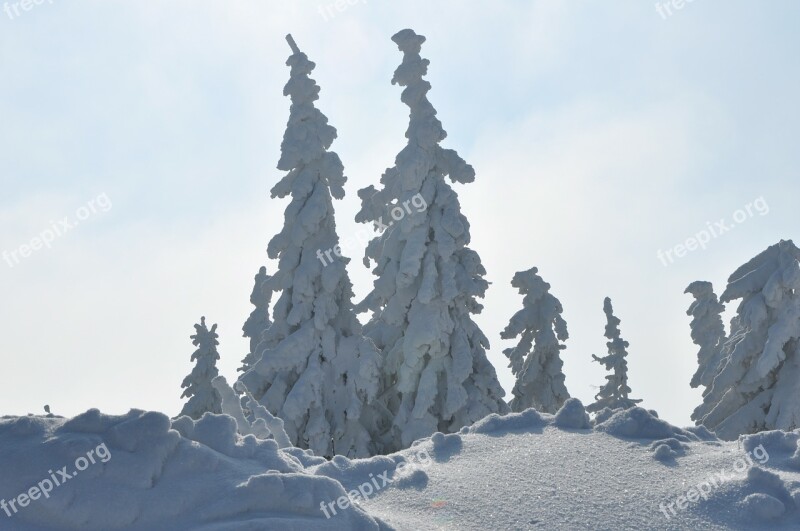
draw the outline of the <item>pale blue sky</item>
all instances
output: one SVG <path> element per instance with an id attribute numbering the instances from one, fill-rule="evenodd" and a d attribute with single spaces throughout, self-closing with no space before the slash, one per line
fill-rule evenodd
<path id="1" fill-rule="evenodd" d="M 201 315 L 220 325 L 221 372 L 231 380 L 248 347 L 241 334 L 254 274 L 266 259 L 266 243 L 281 227 L 285 202 L 269 198 L 289 106 L 281 91 L 288 77 L 286 33 L 291 32 L 302 50 L 318 65 L 313 76 L 322 88 L 319 106 L 340 133 L 333 147 L 346 166 L 348 198 L 337 203 L 337 223 L 343 240 L 356 232 L 357 189 L 376 183 L 403 145 L 408 113 L 390 79 L 401 57 L 389 37 L 407 26 L 428 37 L 422 55 L 430 60 L 431 99 L 450 137 L 444 142 L 477 168 L 476 183 L 456 187 L 491 284 L 479 322 L 492 342 L 491 357 L 508 392 L 513 384 L 498 334 L 522 302 L 509 283 L 514 272 L 536 266 L 563 304 L 571 336 L 563 360 L 571 394 L 589 402 L 605 373 L 590 355 L 605 353 L 603 298 L 610 295 L 630 349 L 630 384 L 636 397 L 674 423 L 687 424 L 701 393 L 688 387 L 697 352 L 689 337 L 686 286 L 695 279 L 711 280 L 719 293 L 733 269 L 780 238 L 798 238 L 800 83 L 800 4 L 786 0 L 773 2 L 696 0 L 662 19 L 654 2 L 452 1 L 355 2 L 338 12 L 333 1 L 234 2 L 188 1 L 140 2 L 47 0 L 17 15 L 0 14 L 0 251 L 13 251 L 104 193 L 112 203 L 18 263 L 0 261 L 1 327 L 0 414 L 38 412 L 48 402 L 56 413 L 73 414 L 92 407 L 118 413 L 133 407 L 178 413 L 182 379 L 191 370 L 189 337 Z M 761 197 L 769 208 L 665 267 L 656 256 Z M 373 280 L 357 252 L 349 268 L 359 297 L 365 295 Z"/>

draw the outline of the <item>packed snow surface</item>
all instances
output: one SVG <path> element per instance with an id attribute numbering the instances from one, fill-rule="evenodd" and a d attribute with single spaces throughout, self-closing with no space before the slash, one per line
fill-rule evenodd
<path id="1" fill-rule="evenodd" d="M 295 448 L 280 449 L 275 441 L 237 435 L 234 417 L 208 414 L 198 421 L 185 417 L 172 420 L 160 413 L 134 410 L 123 416 L 107 416 L 93 409 L 71 420 L 53 416 L 5 417 L 0 420 L 0 529 L 28 531 L 61 530 L 281 530 L 568 529 L 795 529 L 800 525 L 800 432 L 766 432 L 731 442 L 720 441 L 703 428 L 677 429 L 642 408 L 600 412 L 589 426 L 581 402 L 571 398 L 556 415 L 542 414 L 532 409 L 503 416 L 493 414 L 456 434 L 435 434 L 394 455 L 352 460 L 339 456 L 329 461 Z"/>

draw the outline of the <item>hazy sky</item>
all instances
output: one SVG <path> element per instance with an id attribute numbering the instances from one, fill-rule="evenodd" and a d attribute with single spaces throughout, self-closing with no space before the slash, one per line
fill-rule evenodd
<path id="1" fill-rule="evenodd" d="M 0 414 L 38 413 L 48 403 L 56 414 L 72 415 L 94 406 L 114 414 L 134 408 L 179 412 L 182 378 L 191 371 L 193 325 L 203 315 L 220 326 L 220 372 L 232 380 L 248 346 L 240 328 L 252 308 L 248 299 L 259 265 L 275 270 L 264 252 L 269 239 L 281 229 L 286 201 L 269 199 L 269 189 L 283 175 L 275 169 L 290 102 L 281 93 L 288 78 L 288 31 L 317 66 L 312 76 L 323 89 L 318 106 L 340 133 L 333 147 L 346 166 L 348 196 L 336 204 L 340 238 L 356 233 L 357 189 L 376 183 L 404 144 L 408 110 L 390 79 L 402 57 L 389 37 L 407 26 L 428 38 L 421 54 L 430 60 L 431 99 L 449 135 L 443 146 L 456 149 L 478 172 L 475 183 L 455 186 L 491 284 L 479 322 L 492 342 L 491 358 L 507 391 L 513 386 L 499 334 L 522 301 L 510 284 L 514 272 L 536 266 L 563 304 L 570 335 L 563 357 L 569 392 L 588 403 L 605 377 L 590 354 L 605 354 L 603 297 L 611 296 L 628 348 L 632 394 L 673 423 L 686 424 L 701 394 L 687 385 L 696 367 L 696 349 L 689 336 L 686 287 L 693 280 L 712 280 L 719 294 L 732 270 L 779 239 L 799 238 L 800 95 L 800 3 L 700 0 L 659 11 L 654 2 L 458 1 L 288 1 L 45 1 L 26 10 L 8 1 L 0 19 L 0 251 Z M 360 299 L 373 281 L 357 250 L 349 269 Z M 691 251 L 673 248 L 719 222 L 730 229 Z"/>

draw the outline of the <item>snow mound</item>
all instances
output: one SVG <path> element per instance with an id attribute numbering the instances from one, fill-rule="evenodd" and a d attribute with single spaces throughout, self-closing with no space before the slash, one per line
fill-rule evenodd
<path id="1" fill-rule="evenodd" d="M 785 513 L 785 506 L 781 501 L 767 494 L 759 493 L 748 495 L 739 505 L 747 512 L 753 516 L 761 520 L 773 520 L 778 518 Z"/>
<path id="2" fill-rule="evenodd" d="M 432 447 L 432 451 L 435 459 L 440 462 L 446 462 L 453 456 L 459 454 L 463 446 L 463 438 L 458 434 L 443 434 L 438 432 L 431 437 Z"/>
<path id="3" fill-rule="evenodd" d="M 520 413 L 512 413 L 504 415 L 491 414 L 469 427 L 462 428 L 461 433 L 494 434 L 502 435 L 511 431 L 524 431 L 539 430 L 548 424 L 553 417 L 549 415 L 544 415 L 533 409 L 528 409 Z"/>
<path id="4" fill-rule="evenodd" d="M 598 411 L 595 415 L 593 421 L 593 425 L 597 425 L 602 423 L 609 419 L 616 413 L 620 411 L 624 411 L 624 408 L 616 408 L 614 409 L 606 407 Z"/>
<path id="5" fill-rule="evenodd" d="M 744 519 L 756 522 L 766 522 L 776 520 L 789 513 L 796 513 L 797 505 L 789 489 L 790 487 L 781 477 L 774 473 L 755 466 L 748 470 L 747 476 L 743 482 L 743 492 L 748 493 L 738 505 L 743 512 Z"/>
<path id="6" fill-rule="evenodd" d="M 670 462 L 674 460 L 674 458 L 685 455 L 688 448 L 688 445 L 674 438 L 667 438 L 669 439 L 658 440 L 652 443 L 650 448 L 653 453 L 653 457 L 659 461 Z"/>
<path id="7" fill-rule="evenodd" d="M 626 409 L 619 408 L 615 409 L 604 408 L 591 420 L 586 409 L 577 398 L 569 398 L 555 415 L 541 413 L 531 408 L 519 413 L 511 413 L 504 415 L 492 414 L 477 422 L 472 426 L 461 429 L 461 434 L 481 434 L 499 436 L 514 432 L 525 432 L 540 433 L 544 427 L 551 426 L 562 429 L 595 430 L 617 437 L 632 439 L 658 440 L 661 444 L 665 444 L 674 451 L 680 451 L 680 442 L 697 441 L 718 441 L 715 436 L 703 428 L 691 428 L 683 429 L 673 426 L 659 418 L 656 412 L 637 407 Z M 670 440 L 674 440 L 679 444 L 675 446 Z M 435 434 L 434 440 L 443 435 Z"/>
<path id="8" fill-rule="evenodd" d="M 778 430 L 773 430 L 750 435 L 742 436 L 740 440 L 745 451 L 754 452 L 760 447 L 769 455 L 769 461 L 774 465 L 782 464 L 789 468 L 800 469 L 800 430 L 795 430 L 791 432 L 786 432 Z"/>
<path id="9" fill-rule="evenodd" d="M 746 447 L 745 454 L 739 457 L 733 467 L 733 472 L 745 475 L 739 479 L 724 470 L 716 475 L 718 482 L 713 482 L 707 492 L 714 492 L 710 497 L 701 493 L 705 500 L 701 504 L 701 510 L 713 511 L 725 507 L 725 512 L 741 523 L 736 526 L 748 529 L 796 529 L 800 499 L 799 482 L 780 476 L 781 469 L 765 470 L 767 466 L 773 467 L 775 463 L 763 445 Z"/>
<path id="10" fill-rule="evenodd" d="M 390 457 L 386 456 L 377 456 L 368 460 L 352 460 L 343 456 L 335 456 L 332 460 L 327 461 L 323 464 L 316 467 L 315 474 L 332 478 L 339 482 L 348 490 L 355 487 L 364 480 L 362 479 L 371 475 L 377 476 L 385 472 L 393 474 L 397 466 L 398 462 Z"/>
<path id="11" fill-rule="evenodd" d="M 684 431 L 690 433 L 699 439 L 699 440 L 718 445 L 720 444 L 720 440 L 715 434 L 711 432 L 704 426 L 700 425 L 701 426 L 692 426 L 684 428 Z"/>
<path id="12" fill-rule="evenodd" d="M 553 423 L 556 427 L 571 429 L 590 429 L 591 425 L 590 418 L 581 401 L 575 398 L 570 398 L 564 404 L 560 410 L 555 415 Z"/>
<path id="13" fill-rule="evenodd" d="M 260 440 L 253 436 L 239 437 L 233 417 L 208 414 L 196 421 L 184 416 L 173 422 L 164 414 L 137 410 L 118 416 L 105 415 L 94 409 L 72 419 L 37 417 L 5 417 L 0 420 L 0 482 L 0 528 L 24 531 L 57 530 L 164 530 L 309 529 L 376 530 L 389 528 L 357 507 L 343 513 L 334 521 L 327 522 L 319 507 L 321 500 L 334 500 L 346 494 L 344 487 L 334 479 L 311 473 L 294 454 L 279 449 L 275 440 Z"/>
<path id="14" fill-rule="evenodd" d="M 604 432 L 614 436 L 635 439 L 665 439 L 674 438 L 682 441 L 699 440 L 698 436 L 691 432 L 675 427 L 660 419 L 651 412 L 640 407 L 635 407 L 625 410 L 618 410 L 609 417 L 596 425 L 595 430 Z"/>

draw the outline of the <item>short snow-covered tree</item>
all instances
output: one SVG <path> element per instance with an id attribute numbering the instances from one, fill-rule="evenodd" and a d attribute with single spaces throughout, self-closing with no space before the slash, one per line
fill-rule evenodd
<path id="1" fill-rule="evenodd" d="M 244 324 L 243 329 L 243 337 L 249 338 L 249 352 L 242 362 L 242 366 L 237 370 L 240 372 L 245 372 L 251 368 L 260 357 L 260 352 L 258 348 L 263 338 L 263 334 L 270 325 L 269 314 L 269 305 L 271 301 L 272 291 L 267 288 L 266 281 L 269 277 L 266 272 L 266 267 L 262 266 L 256 275 L 253 289 L 250 297 L 250 301 L 255 307 Z"/>
<path id="2" fill-rule="evenodd" d="M 212 385 L 212 381 L 218 374 L 216 363 L 220 358 L 217 350 L 218 340 L 217 327 L 215 323 L 210 330 L 206 326 L 205 317 L 201 317 L 201 323 L 194 325 L 196 333 L 190 337 L 197 348 L 190 358 L 196 363 L 192 371 L 183 381 L 181 388 L 185 388 L 181 398 L 189 398 L 181 412 L 180 416 L 188 416 L 194 419 L 199 419 L 207 412 L 218 414 L 221 413 L 221 398 L 218 392 Z"/>
<path id="3" fill-rule="evenodd" d="M 791 240 L 783 240 L 764 251 L 739 268 L 729 277 L 727 287 L 719 299 L 724 303 L 740 299 L 736 315 L 731 322 L 729 339 L 725 342 L 722 365 L 701 405 L 695 412 L 695 420 L 717 434 L 721 439 L 734 440 L 740 435 L 767 430 L 792 430 L 800 428 L 800 251 Z"/>
<path id="4" fill-rule="evenodd" d="M 560 301 L 549 292 L 550 286 L 537 274 L 539 270 L 535 267 L 527 271 L 515 273 L 511 284 L 524 296 L 523 309 L 515 314 L 501 334 L 501 338 L 506 339 L 520 338 L 518 345 L 504 350 L 504 354 L 509 358 L 511 371 L 518 378 L 512 393 L 514 397 L 510 404 L 512 410 L 518 412 L 532 407 L 543 412 L 556 413 L 570 396 L 564 383 L 565 377 L 562 371 L 563 363 L 560 357 L 560 351 L 566 348 L 563 343 L 568 337 L 567 324 L 561 316 L 563 309 Z"/>
<path id="5" fill-rule="evenodd" d="M 446 181 L 446 176 L 454 183 L 471 183 L 476 173 L 455 151 L 441 148 L 439 143 L 447 136 L 426 94 L 432 86 L 424 79 L 429 62 L 419 55 L 425 38 L 408 29 L 398 32 L 392 39 L 403 53 L 403 63 L 396 69 L 392 82 L 403 87 L 401 99 L 410 109 L 410 121 L 406 134 L 408 142 L 396 158 L 395 165 L 383 174 L 380 191 L 371 186 L 360 191 L 362 207 L 355 221 L 371 223 L 382 233 L 368 244 L 364 264 L 376 263 L 374 289 L 359 306 L 359 310 L 374 312 L 364 330 L 382 350 L 385 357 L 384 402 L 393 416 L 393 424 L 387 433 L 387 444 L 390 450 L 408 447 L 412 441 L 436 432 L 453 432 L 492 413 L 509 410 L 502 398 L 505 394 L 486 355 L 489 341 L 470 316 L 483 310 L 476 299 L 483 296 L 488 285 L 478 253 L 468 247 L 470 240 L 469 223 L 462 213 L 456 193 Z"/>
<path id="6" fill-rule="evenodd" d="M 585 408 L 590 412 L 597 412 L 605 408 L 614 409 L 620 408 L 627 409 L 633 407 L 643 400 L 629 398 L 631 390 L 627 382 L 627 348 L 630 344 L 622 339 L 619 328 L 620 320 L 613 313 L 613 309 L 610 298 L 606 297 L 604 301 L 604 310 L 607 320 L 605 331 L 605 337 L 610 340 L 606 343 L 608 350 L 608 355 L 601 358 L 593 355 L 594 360 L 604 365 L 607 371 L 612 371 L 606 377 L 607 383 L 601 387 L 595 398 L 596 402 Z"/>
<path id="7" fill-rule="evenodd" d="M 349 260 L 342 256 L 335 224 L 332 198 L 343 199 L 346 179 L 340 158 L 329 149 L 336 136 L 336 131 L 314 104 L 320 89 L 309 76 L 315 66 L 287 36 L 294 52 L 287 61 L 292 73 L 283 93 L 291 98 L 290 116 L 283 141 L 278 169 L 288 172 L 272 189 L 272 197 L 292 197 L 285 211 L 285 227 L 269 242 L 268 255 L 279 261 L 278 270 L 266 282 L 266 289 L 281 293 L 273 308 L 272 325 L 264 332 L 259 361 L 240 378 L 254 398 L 271 413 L 283 419 L 286 431 L 295 446 L 310 449 L 319 456 L 346 455 L 352 457 L 366 457 L 380 450 L 376 442 L 377 414 L 371 406 L 379 392 L 381 356 L 373 343 L 363 336 L 352 304 L 353 290 L 345 266 Z"/>
<path id="8" fill-rule="evenodd" d="M 690 324 L 692 341 L 700 348 L 697 355 L 698 363 L 698 368 L 693 376 L 690 384 L 693 389 L 703 385 L 706 391 L 710 388 L 714 378 L 718 372 L 722 358 L 722 348 L 726 338 L 722 316 L 725 306 L 719 302 L 710 282 L 704 281 L 694 281 L 686 288 L 685 293 L 693 294 L 694 300 L 687 311 L 687 315 L 691 316 L 692 320 Z"/>

